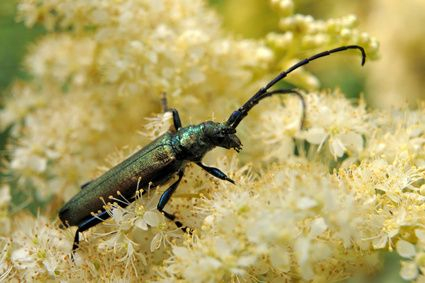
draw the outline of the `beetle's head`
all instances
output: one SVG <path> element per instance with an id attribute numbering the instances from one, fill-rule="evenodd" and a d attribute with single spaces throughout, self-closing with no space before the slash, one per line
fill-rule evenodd
<path id="1" fill-rule="evenodd" d="M 209 141 L 215 146 L 223 147 L 224 148 L 229 149 L 233 148 L 238 152 L 242 149 L 242 145 L 240 140 L 236 135 L 236 130 L 233 128 L 223 123 L 218 123 L 209 121 L 204 123 L 205 127 L 204 129 L 204 133 Z"/>

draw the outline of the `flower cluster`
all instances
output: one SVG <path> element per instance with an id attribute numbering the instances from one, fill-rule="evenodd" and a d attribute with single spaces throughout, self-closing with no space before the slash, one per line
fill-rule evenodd
<path id="1" fill-rule="evenodd" d="M 319 152 L 322 157 L 330 156 L 333 161 L 346 155 L 351 157 L 345 162 L 356 160 L 364 149 L 364 142 L 363 137 L 372 129 L 368 122 L 369 116 L 365 108 L 365 104 L 361 101 L 356 105 L 354 105 L 342 95 L 338 91 L 334 93 L 310 93 L 305 96 L 306 109 L 302 109 L 297 100 L 293 99 L 287 101 L 286 105 L 277 105 L 266 112 L 264 112 L 260 118 L 262 122 L 258 127 L 259 137 L 269 145 L 268 153 L 263 157 L 267 160 L 278 159 L 282 161 L 293 154 L 295 146 L 298 146 L 299 150 L 304 150 L 305 143 L 310 145 L 308 152 L 303 152 L 307 156 L 316 156 Z M 303 110 L 307 116 L 303 121 L 302 114 Z"/>
<path id="2" fill-rule="evenodd" d="M 20 15 L 29 26 L 39 22 L 47 28 L 62 31 L 47 35 L 34 45 L 25 62 L 34 79 L 31 83 L 18 84 L 12 89 L 10 98 L 5 102 L 6 108 L 0 112 L 2 128 L 17 123 L 14 133 L 20 143 L 13 147 L 12 168 L 22 187 L 35 186 L 41 200 L 52 196 L 68 198 L 75 193 L 82 180 L 95 178 L 96 166 L 112 151 L 125 146 L 134 147 L 150 140 L 133 134 L 143 128 L 143 118 L 160 110 L 160 95 L 166 91 L 173 106 L 198 118 L 203 117 L 203 110 L 196 105 L 214 95 L 212 109 L 222 109 L 226 114 L 231 111 L 230 104 L 225 108 L 217 107 L 243 87 L 250 87 L 254 72 L 264 72 L 273 56 L 272 52 L 260 43 L 247 40 L 237 40 L 225 36 L 219 27 L 219 20 L 200 2 L 150 1 L 126 1 L 106 4 L 101 1 L 95 1 L 90 3 L 70 1 L 21 1 L 18 7 Z"/>
<path id="3" fill-rule="evenodd" d="M 363 46 L 367 51 L 368 56 L 372 58 L 376 57 L 378 46 L 377 40 L 365 33 L 360 32 L 355 28 L 357 19 L 354 15 L 347 16 L 339 19 L 331 19 L 327 21 L 316 20 L 310 15 L 293 14 L 289 16 L 285 16 L 280 19 L 279 27 L 282 32 L 277 33 L 275 32 L 269 33 L 266 37 L 267 44 L 278 54 L 281 55 L 281 61 L 277 60 L 276 65 L 279 69 L 288 67 L 292 64 L 297 62 L 293 59 L 300 59 L 309 54 L 313 54 L 319 51 L 322 51 L 328 46 L 355 44 Z M 306 72 L 301 71 L 291 75 L 288 81 L 302 87 L 309 89 L 317 88 L 319 83 L 314 76 Z M 278 1 L 281 2 L 289 2 L 287 1 Z"/>
<path id="4" fill-rule="evenodd" d="M 110 219 L 84 232 L 77 252 L 70 254 L 76 228 L 60 229 L 59 221 L 52 222 L 62 204 L 78 191 L 80 184 L 95 178 L 169 128 L 170 115 L 161 113 L 161 94 L 167 92 L 170 106 L 179 109 L 184 125 L 212 119 L 222 121 L 257 89 L 287 66 L 319 50 L 346 44 L 361 44 L 372 58 L 377 55 L 377 42 L 357 29 L 354 16 L 320 21 L 309 16 L 294 14 L 294 2 L 289 0 L 270 1 L 281 17 L 278 32 L 270 33 L 261 39 L 239 39 L 224 32 L 216 15 L 203 1 L 143 0 L 92 1 L 72 0 L 21 0 L 18 8 L 20 17 L 27 25 L 42 24 L 50 32 L 32 46 L 24 64 L 33 79 L 14 83 L 0 113 L 0 129 L 11 127 L 10 160 L 8 167 L 9 184 L 0 186 L 0 278 L 21 281 L 133 281 L 142 280 L 154 282 L 293 281 L 336 281 L 360 274 L 370 274 L 380 269 L 380 251 L 396 250 L 403 258 L 401 276 L 410 280 L 420 279 L 425 269 L 424 203 L 425 161 L 425 104 L 415 111 L 401 109 L 390 113 L 368 110 L 363 101 L 351 102 L 338 92 L 311 91 L 303 93 L 306 103 L 305 115 L 297 97 L 253 109 L 237 130 L 245 149 L 238 156 L 215 151 L 205 157 L 204 162 L 219 168 L 235 181 L 236 185 L 218 180 L 196 166 L 187 165 L 182 183 L 164 210 L 192 229 L 193 234 L 185 233 L 156 209 L 161 194 L 175 179 L 160 187 L 138 188 L 135 202 L 131 202 L 117 191 L 117 196 L 104 200 Z M 43 206 L 37 217 L 29 215 L 11 201 L 10 192 L 35 192 L 34 204 Z M 308 89 L 318 86 L 315 76 L 301 70 L 289 76 L 290 81 Z"/>
<path id="5" fill-rule="evenodd" d="M 405 264 L 401 271 L 401 276 L 407 280 L 415 279 L 419 274 L 419 269 L 424 267 L 424 263 L 421 257 L 423 250 L 423 236 L 425 199 L 423 195 L 425 176 L 425 167 L 417 167 L 408 159 L 397 159 L 389 163 L 384 159 L 374 159 L 362 161 L 361 164 L 339 172 L 338 176 L 345 185 L 347 190 L 355 194 L 359 201 L 369 204 L 374 208 L 373 213 L 366 214 L 360 229 L 365 233 L 364 237 L 372 240 L 372 249 L 396 249 L 400 256 L 412 260 Z M 418 249 L 418 255 L 415 259 L 416 253 Z"/>
<path id="6" fill-rule="evenodd" d="M 377 268 L 379 263 L 376 252 L 369 248 L 371 240 L 357 230 L 364 223 L 363 214 L 374 209 L 371 204 L 357 201 L 354 194 L 346 191 L 335 176 L 323 173 L 327 170 L 321 164 L 311 163 L 301 159 L 292 158 L 288 161 L 272 167 L 255 180 L 239 178 L 237 188 L 230 190 L 218 189 L 210 199 L 206 199 L 200 206 L 209 211 L 201 230 L 193 239 L 173 248 L 173 254 L 168 265 L 160 268 L 163 273 L 167 275 L 162 278 L 163 282 L 174 281 L 183 276 L 184 281 L 218 282 L 229 281 L 235 278 L 246 280 L 253 278 L 268 282 L 275 282 L 289 280 L 309 280 L 321 278 L 331 281 L 338 281 L 350 275 L 346 267 L 350 266 L 350 272 L 370 272 Z"/>

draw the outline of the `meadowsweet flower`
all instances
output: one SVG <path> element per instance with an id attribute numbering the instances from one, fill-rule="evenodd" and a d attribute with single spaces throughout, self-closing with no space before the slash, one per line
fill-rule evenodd
<path id="1" fill-rule="evenodd" d="M 292 97 L 285 100 L 285 107 L 282 105 L 278 105 L 269 109 L 261 114 L 260 118 L 262 122 L 257 125 L 257 128 L 259 140 L 263 141 L 267 146 L 267 151 L 264 157 L 267 160 L 274 160 L 272 159 L 284 160 L 293 154 L 295 148 L 295 144 L 294 140 L 299 136 L 301 131 L 302 111 L 302 107 L 298 99 Z"/>
<path id="2" fill-rule="evenodd" d="M 401 261 L 401 269 L 400 273 L 401 277 L 405 280 L 411 280 L 416 279 L 419 274 L 419 271 L 416 265 L 412 262 L 405 261 Z"/>
<path id="3" fill-rule="evenodd" d="M 23 228 L 18 230 L 10 240 L 13 247 L 10 251 L 10 264 L 12 268 L 12 272 L 17 273 L 17 278 L 24 280 L 46 280 L 50 278 L 54 278 L 66 269 L 66 265 L 71 263 L 69 255 L 69 250 L 72 244 L 67 238 L 62 231 L 58 231 L 49 225 L 47 219 L 40 217 L 34 222 L 33 217 L 21 216 L 19 225 Z"/>
<path id="4" fill-rule="evenodd" d="M 412 258 L 416 253 L 414 245 L 408 242 L 403 240 L 399 240 L 396 245 L 396 249 L 400 256 L 404 257 L 405 258 Z"/>
<path id="5" fill-rule="evenodd" d="M 362 103 L 358 106 L 353 106 L 338 93 L 333 96 L 325 95 L 312 95 L 308 96 L 308 103 L 310 111 L 307 115 L 306 126 L 306 130 L 303 136 L 307 142 L 318 146 L 319 151 L 327 144 L 331 155 L 335 158 L 339 158 L 346 154 L 353 156 L 358 155 L 364 147 L 363 136 L 368 130 L 368 125 L 366 122 L 367 116 L 364 103 Z"/>
<path id="6" fill-rule="evenodd" d="M 169 130 L 169 129 L 171 125 L 172 114 L 169 112 L 165 112 L 167 113 L 162 113 L 150 118 L 145 118 L 148 122 L 145 126 L 145 130 L 140 132 L 142 135 L 147 136 L 151 139 L 157 138 L 159 136 Z"/>
<path id="7" fill-rule="evenodd" d="M 365 157 L 378 157 L 383 158 L 391 162 L 398 156 L 403 156 L 410 159 L 419 167 L 423 167 L 425 163 L 424 148 L 425 150 L 425 128 L 423 124 L 425 117 L 424 106 L 415 111 L 406 111 L 400 110 L 387 113 L 380 112 L 372 113 L 375 123 L 375 130 L 367 136 L 368 143 L 364 153 Z"/>
<path id="8" fill-rule="evenodd" d="M 272 0 L 270 1 L 273 7 L 278 11 L 281 16 L 284 16 L 289 15 L 293 13 L 294 5 L 293 1 L 291 0 Z"/>
<path id="9" fill-rule="evenodd" d="M 286 107 L 279 106 L 272 108 L 268 111 L 264 111 L 261 118 L 264 122 L 258 125 L 261 139 L 271 146 L 265 158 L 284 160 L 289 156 L 293 154 L 296 144 L 296 139 L 303 140 L 314 146 L 310 149 L 310 154 L 318 155 L 321 151 L 326 152 L 321 156 L 326 156 L 327 152 L 335 159 L 343 157 L 345 154 L 355 159 L 363 152 L 364 146 L 364 136 L 370 129 L 368 118 L 364 103 L 360 102 L 358 106 L 353 105 L 339 93 L 332 94 L 318 93 L 311 93 L 305 96 L 307 108 L 306 110 L 306 118 L 302 130 L 300 125 L 302 117 L 299 102 L 296 98 L 287 101 Z"/>
<path id="10" fill-rule="evenodd" d="M 183 275 L 185 280 L 196 278 L 206 281 L 229 280 L 233 278 L 247 279 L 256 274 L 255 267 L 264 257 L 269 260 L 263 276 L 269 280 L 279 277 L 281 271 L 288 272 L 307 280 L 315 277 L 315 266 L 322 265 L 321 274 L 329 272 L 328 276 L 339 276 L 331 270 L 337 267 L 332 264 L 333 259 L 338 258 L 342 250 L 348 249 L 355 253 L 353 243 L 362 242 L 362 237 L 358 234 L 357 227 L 362 215 L 357 213 L 357 207 L 363 204 L 358 203 L 348 194 L 339 190 L 337 184 L 330 176 L 326 176 L 326 169 L 320 166 L 308 165 L 300 161 L 287 163 L 284 167 L 273 168 L 266 172 L 267 177 L 253 183 L 240 183 L 237 189 L 216 192 L 212 200 L 206 200 L 205 206 L 211 209 L 210 216 L 200 237 L 184 243 L 183 247 L 173 248 L 174 254 L 169 266 L 162 269 L 172 278 Z M 309 166 L 310 177 L 306 177 L 302 172 L 307 168 L 303 166 Z M 227 247 L 225 252 L 215 243 L 220 242 Z M 338 243 L 331 241 L 335 237 L 341 240 Z M 243 261 L 248 264 L 244 266 L 237 265 Z M 209 258 L 208 264 L 200 259 Z M 268 179 L 267 184 L 261 183 L 264 179 Z M 340 206 L 345 206 L 343 215 Z M 243 260 L 249 255 L 250 261 Z M 343 267 L 339 272 L 344 273 Z M 229 252 L 232 256 L 226 257 Z"/>
<path id="11" fill-rule="evenodd" d="M 75 38 L 68 34 L 57 34 L 59 35 L 49 36 L 41 39 L 37 45 L 32 46 L 31 55 L 26 58 L 25 66 L 30 73 L 36 78 L 42 81 L 49 82 L 55 82 L 60 85 L 66 82 L 74 85 L 81 86 L 91 82 L 91 75 L 93 62 L 95 55 L 96 42 L 88 37 Z M 68 60 L 71 56 L 74 60 Z"/>
<path id="12" fill-rule="evenodd" d="M 423 181 L 425 176 L 424 168 L 417 168 L 414 166 L 410 166 L 410 161 L 402 160 L 395 160 L 391 165 L 382 159 L 363 163 L 358 167 L 354 167 L 347 172 L 341 171 L 339 175 L 342 178 L 347 180 L 348 188 L 356 193 L 356 198 L 361 199 L 365 202 L 371 204 L 375 212 L 368 215 L 367 226 L 362 229 L 365 233 L 365 238 L 372 239 L 372 245 L 374 249 L 395 249 L 402 257 L 410 259 L 414 258 L 418 249 L 422 250 L 423 245 L 414 238 L 421 239 L 422 233 L 420 229 L 424 226 L 423 219 L 424 199 L 420 192 L 420 185 Z M 410 280 L 416 278 L 417 274 L 416 267 L 416 263 L 409 261 L 403 261 L 402 265 L 401 276 L 406 279 Z"/>
<path id="13" fill-rule="evenodd" d="M 10 252 L 10 248 L 11 244 L 9 239 L 5 238 L 1 237 L 3 238 L 0 238 L 1 243 L 0 250 L 1 248 L 0 255 L 0 280 L 5 280 L 9 275 L 13 268 L 11 264 L 7 260 L 8 253 Z"/>
<path id="14" fill-rule="evenodd" d="M 305 58 L 306 54 L 313 54 L 324 49 L 333 47 L 336 43 L 338 45 L 351 44 L 358 44 L 364 47 L 367 51 L 369 58 L 375 58 L 379 46 L 376 39 L 356 29 L 356 17 L 353 15 L 346 16 L 338 19 L 330 19 L 326 21 L 318 20 L 309 15 L 295 14 L 288 14 L 284 12 L 285 16 L 280 19 L 279 23 L 280 33 L 272 32 L 266 37 L 268 45 L 279 53 L 282 52 L 286 55 L 280 62 L 278 60 L 276 65 L 284 69 L 289 67 L 301 59 Z M 287 78 L 287 80 L 296 85 L 308 89 L 316 89 L 319 85 L 319 81 L 312 75 L 302 69 Z M 294 59 L 289 59 L 286 57 L 294 57 Z M 278 1 L 281 3 L 286 1 Z"/>
<path id="15" fill-rule="evenodd" d="M 71 197 L 85 180 L 92 180 L 156 137 L 169 129 L 171 114 L 161 112 L 160 95 L 167 92 L 170 107 L 179 109 L 184 125 L 210 119 L 222 121 L 252 93 L 282 69 L 319 50 L 345 44 L 361 44 L 372 58 L 379 48 L 375 39 L 357 30 L 355 16 L 320 21 L 308 15 L 295 14 L 295 1 L 270 1 L 280 17 L 278 28 L 259 39 L 236 38 L 222 30 L 217 16 L 201 1 L 142 0 L 102 1 L 43 1 L 22 0 L 19 5 L 19 17 L 28 25 L 43 24 L 47 30 L 54 30 L 32 45 L 24 65 L 33 79 L 15 83 L 0 112 L 2 129 L 12 125 L 13 144 L 8 145 L 11 158 L 7 171 L 13 181 L 0 189 L 0 222 L 7 223 L 0 232 L 0 279 L 20 281 L 198 281 L 207 282 L 234 281 L 340 281 L 360 273 L 371 274 L 380 268 L 380 251 L 396 250 L 403 258 L 401 276 L 410 280 L 419 279 L 424 268 L 424 147 L 423 109 L 394 111 L 390 114 L 368 110 L 362 100 L 355 105 L 338 92 L 306 92 L 306 118 L 301 129 L 301 107 L 297 98 L 288 98 L 279 103 L 276 97 L 263 111 L 253 111 L 237 131 L 246 149 L 238 155 L 216 150 L 205 156 L 204 163 L 222 169 L 237 185 L 221 181 L 195 166 L 187 165 L 183 180 L 165 209 L 194 232 L 189 236 L 156 209 L 160 195 L 170 184 L 142 189 L 133 203 L 121 195 L 105 200 L 105 208 L 111 218 L 82 233 L 79 248 L 70 259 L 75 226 L 63 230 L 50 223 L 62 203 Z M 12 190 L 34 190 L 36 198 L 44 206 L 40 216 L 10 213 Z M 319 86 L 318 80 L 304 69 L 287 79 L 301 87 L 310 89 Z"/>
<path id="16" fill-rule="evenodd" d="M 17 121 L 15 132 L 21 142 L 12 151 L 13 173 L 22 180 L 21 187 L 36 186 L 40 198 L 46 199 L 52 196 L 68 199 L 84 180 L 94 179 L 97 165 L 115 148 L 126 146 L 132 148 L 150 141 L 133 134 L 142 128 L 142 118 L 160 109 L 159 96 L 164 91 L 168 93 L 171 105 L 196 117 L 206 119 L 197 104 L 212 94 L 217 95 L 211 108 L 221 110 L 220 115 L 227 115 L 231 108 L 217 107 L 243 87 L 250 87 L 254 73 L 266 71 L 274 54 L 262 43 L 246 40 L 237 40 L 223 35 L 216 17 L 199 2 L 189 4 L 163 0 L 157 6 L 147 1 L 125 1 L 121 3 L 88 3 L 70 1 L 44 2 L 37 3 L 23 0 L 18 6 L 20 16 L 29 26 L 41 21 L 47 28 L 58 27 L 58 32 L 43 38 L 33 46 L 26 60 L 27 69 L 34 77 L 33 81 L 20 88 L 15 87 L 2 112 L 2 129 Z M 204 82 L 207 78 L 214 84 Z"/>

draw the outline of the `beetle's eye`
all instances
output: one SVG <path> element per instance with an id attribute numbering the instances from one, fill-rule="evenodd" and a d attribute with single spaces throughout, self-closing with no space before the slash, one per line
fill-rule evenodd
<path id="1" fill-rule="evenodd" d="M 217 139 L 218 137 L 222 138 L 226 135 L 225 131 L 221 129 L 221 131 L 220 129 L 216 135 Z"/>
<path id="2" fill-rule="evenodd" d="M 223 142 L 225 137 L 220 132 L 215 138 L 216 142 L 218 143 L 222 143 Z"/>

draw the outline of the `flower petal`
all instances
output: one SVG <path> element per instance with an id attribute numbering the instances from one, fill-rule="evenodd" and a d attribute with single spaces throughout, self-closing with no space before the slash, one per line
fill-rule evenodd
<path id="1" fill-rule="evenodd" d="M 400 240 L 397 242 L 396 249 L 400 256 L 407 258 L 411 258 L 415 256 L 416 255 L 415 246 L 409 242 L 408 242 L 404 240 Z"/>

